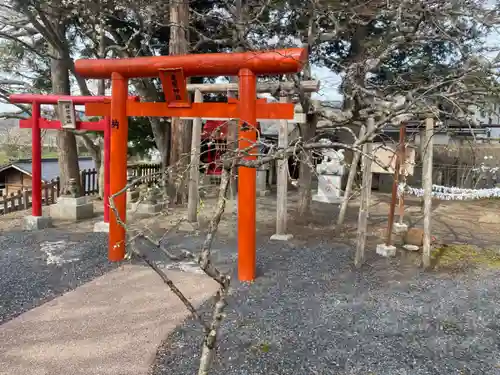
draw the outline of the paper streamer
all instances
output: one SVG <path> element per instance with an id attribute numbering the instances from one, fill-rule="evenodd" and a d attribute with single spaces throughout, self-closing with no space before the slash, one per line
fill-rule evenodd
<path id="1" fill-rule="evenodd" d="M 432 185 L 432 197 L 441 200 L 468 200 L 492 198 L 500 198 L 500 188 L 474 189 L 470 189 L 454 187 L 449 187 L 438 185 Z M 398 187 L 398 195 L 407 194 L 419 197 L 423 197 L 424 193 L 424 189 L 420 188 L 415 188 L 407 186 L 401 182 Z"/>

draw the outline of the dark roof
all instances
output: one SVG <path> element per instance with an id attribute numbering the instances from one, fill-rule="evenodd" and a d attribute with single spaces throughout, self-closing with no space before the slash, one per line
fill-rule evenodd
<path id="1" fill-rule="evenodd" d="M 58 177 L 60 173 L 59 171 L 58 158 L 43 158 L 42 161 L 42 180 L 47 182 Z M 0 168 L 0 172 L 1 172 L 10 168 L 14 168 L 22 172 L 31 176 L 32 172 L 32 166 L 31 159 L 20 159 L 15 161 Z M 86 169 L 90 169 L 95 168 L 94 162 L 91 157 L 79 157 L 79 164 L 80 170 Z"/>

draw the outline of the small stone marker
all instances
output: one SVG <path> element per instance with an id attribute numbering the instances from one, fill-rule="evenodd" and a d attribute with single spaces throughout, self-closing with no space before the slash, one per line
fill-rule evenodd
<path id="1" fill-rule="evenodd" d="M 408 244 L 404 244 L 406 245 L 403 245 L 403 248 L 408 251 L 419 251 L 420 247 L 415 245 Z"/>
<path id="2" fill-rule="evenodd" d="M 315 201 L 326 203 L 341 203 L 342 201 L 341 189 L 342 177 L 344 173 L 344 150 L 337 151 L 332 149 L 327 149 L 322 152 L 323 157 L 321 163 L 317 165 L 316 170 L 318 177 L 318 192 L 311 198 Z M 333 143 L 329 140 L 324 139 L 319 141 L 327 146 Z"/>
<path id="3" fill-rule="evenodd" d="M 396 247 L 391 245 L 382 244 L 378 244 L 376 249 L 376 253 L 382 256 L 387 257 L 394 257 L 396 254 Z"/>
<path id="4" fill-rule="evenodd" d="M 393 233 L 397 234 L 401 234 L 407 232 L 408 230 L 408 225 L 403 223 L 394 223 L 393 226 Z"/>

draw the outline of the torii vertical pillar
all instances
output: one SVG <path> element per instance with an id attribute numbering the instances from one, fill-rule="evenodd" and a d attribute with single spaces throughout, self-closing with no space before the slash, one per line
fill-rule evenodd
<path id="1" fill-rule="evenodd" d="M 110 223 L 108 256 L 110 261 L 120 261 L 124 259 L 126 245 L 124 241 L 126 241 L 125 230 L 123 226 L 126 222 L 126 195 L 125 188 L 127 185 L 127 167 L 128 119 L 126 110 L 128 93 L 128 79 L 116 72 L 111 75 L 112 85 L 111 118 L 111 155 L 112 155 L 110 168 L 112 173 L 110 177 L 110 195 L 113 199 L 110 212 Z M 117 218 L 117 214 L 122 216 Z M 117 195 L 113 197 L 117 193 L 122 193 Z"/>
<path id="2" fill-rule="evenodd" d="M 51 226 L 51 218 L 42 216 L 42 181 L 41 164 L 42 156 L 41 133 L 40 125 L 41 111 L 41 103 L 36 101 L 32 102 L 32 116 L 31 120 L 32 140 L 32 216 L 25 216 L 25 230 L 40 230 Z"/>
<path id="3" fill-rule="evenodd" d="M 240 281 L 250 281 L 255 279 L 256 269 L 256 168 L 240 167 L 238 169 L 238 276 Z M 256 76 L 250 69 L 241 69 L 239 72 L 239 110 L 240 114 L 239 129 L 239 149 L 250 154 L 244 158 L 250 160 L 255 160 L 256 124 Z"/>
<path id="4" fill-rule="evenodd" d="M 41 133 L 39 124 L 39 120 L 41 115 L 41 108 L 40 103 L 34 102 L 32 106 L 32 217 L 42 217 L 41 186 L 41 181 L 42 177 L 41 172 L 41 158 L 42 154 L 41 147 Z"/>

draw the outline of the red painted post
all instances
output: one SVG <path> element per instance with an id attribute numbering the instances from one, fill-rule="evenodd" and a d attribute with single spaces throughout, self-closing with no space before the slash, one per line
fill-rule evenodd
<path id="1" fill-rule="evenodd" d="M 41 159 L 42 155 L 41 144 L 41 135 L 39 123 L 41 115 L 40 102 L 33 102 L 32 107 L 32 216 L 37 217 L 42 216 L 42 195 L 41 190 L 42 186 L 41 182 L 42 178 L 41 169 Z"/>
<path id="2" fill-rule="evenodd" d="M 251 281 L 255 279 L 256 273 L 256 168 L 238 167 L 238 276 L 240 281 Z M 256 75 L 250 69 L 241 69 L 239 72 L 239 109 L 240 113 L 239 132 L 239 150 L 245 150 L 253 146 L 256 141 L 257 112 L 256 111 Z M 247 160 L 256 160 L 256 155 L 246 157 Z M 246 151 L 255 154 L 255 148 L 250 151 Z"/>
<path id="3" fill-rule="evenodd" d="M 104 222 L 109 224 L 109 206 L 110 184 L 110 143 L 111 123 L 109 117 L 105 117 L 104 140 L 104 190 L 103 194 L 104 214 Z"/>
<path id="4" fill-rule="evenodd" d="M 110 178 L 110 195 L 113 195 L 122 190 L 127 184 L 127 165 L 128 121 L 126 108 L 128 91 L 128 79 L 117 73 L 112 73 L 112 80 L 111 122 L 111 155 L 113 155 L 110 167 L 114 171 Z M 116 219 L 115 212 L 111 209 L 110 214 L 109 243 L 108 246 L 108 257 L 110 261 L 119 261 L 124 260 L 126 244 L 126 234 L 125 229 Z M 126 193 L 125 192 L 115 197 L 113 201 L 122 222 L 126 223 Z"/>

